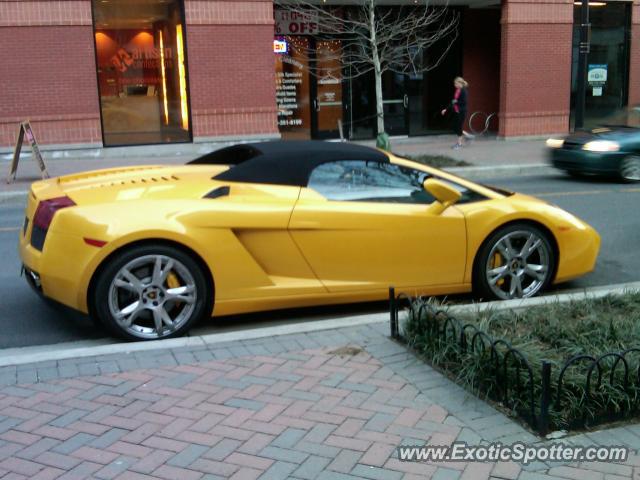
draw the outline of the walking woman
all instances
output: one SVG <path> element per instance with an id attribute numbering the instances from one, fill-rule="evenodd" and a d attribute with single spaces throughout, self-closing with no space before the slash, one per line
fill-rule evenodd
<path id="1" fill-rule="evenodd" d="M 468 97 L 467 91 L 468 83 L 461 77 L 455 77 L 454 82 L 455 92 L 449 106 L 440 112 L 444 116 L 449 109 L 452 113 L 453 123 L 453 129 L 457 137 L 457 141 L 452 148 L 457 149 L 461 148 L 463 145 L 463 137 L 472 138 L 473 136 L 463 130 L 463 125 L 466 117 Z"/>

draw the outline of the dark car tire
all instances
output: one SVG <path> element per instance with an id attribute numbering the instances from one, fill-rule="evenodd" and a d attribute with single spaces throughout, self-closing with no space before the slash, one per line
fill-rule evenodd
<path id="1" fill-rule="evenodd" d="M 589 175 L 583 172 L 574 170 L 566 170 L 567 174 L 573 178 L 580 179 L 584 179 L 588 177 Z"/>
<path id="2" fill-rule="evenodd" d="M 640 155 L 629 155 L 624 157 L 620 164 L 619 170 L 619 174 L 622 180 L 629 183 L 636 182 L 640 182 Z"/>
<path id="3" fill-rule="evenodd" d="M 531 224 L 518 222 L 500 228 L 492 233 L 483 243 L 478 251 L 474 264 L 473 277 L 473 285 L 474 293 L 481 299 L 497 299 L 526 298 L 534 296 L 548 287 L 552 280 L 555 273 L 556 261 L 556 254 L 548 235 L 545 231 Z M 528 254 L 522 255 L 527 242 L 531 242 L 531 246 L 538 246 Z M 505 258 L 504 248 L 507 244 L 506 239 L 511 246 L 511 258 Z M 500 264 L 496 265 L 496 255 L 500 256 Z M 544 267 L 544 271 L 534 272 L 539 267 Z M 519 282 L 521 288 L 517 288 Z"/>
<path id="4" fill-rule="evenodd" d="M 140 245 L 120 252 L 99 272 L 90 299 L 91 311 L 111 333 L 126 340 L 134 341 L 164 339 L 182 336 L 199 321 L 211 314 L 213 302 L 213 288 L 201 266 L 192 256 L 178 248 L 166 245 Z M 122 320 L 117 319 L 118 312 Z M 160 269 L 156 268 L 159 261 Z"/>

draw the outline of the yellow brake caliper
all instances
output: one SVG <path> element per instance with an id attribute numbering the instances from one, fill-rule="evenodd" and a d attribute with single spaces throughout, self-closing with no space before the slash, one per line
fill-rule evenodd
<path id="1" fill-rule="evenodd" d="M 501 255 L 497 252 L 496 252 L 493 257 L 492 264 L 492 268 L 497 268 L 501 266 L 502 266 L 502 259 Z M 501 286 L 503 285 L 505 281 L 504 277 L 499 279 L 496 283 L 496 285 Z"/>
<path id="2" fill-rule="evenodd" d="M 180 287 L 180 283 L 178 278 L 177 276 L 174 272 L 170 272 L 167 277 L 167 285 L 169 289 L 177 288 Z"/>
<path id="3" fill-rule="evenodd" d="M 166 281 L 168 289 L 171 289 L 181 287 L 180 282 L 177 276 L 174 272 L 170 272 L 167 277 Z"/>

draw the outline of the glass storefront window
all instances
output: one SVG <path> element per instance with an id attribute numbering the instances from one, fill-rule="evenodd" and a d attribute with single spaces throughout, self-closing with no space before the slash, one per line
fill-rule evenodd
<path id="1" fill-rule="evenodd" d="M 293 140 L 298 139 L 308 139 L 311 135 L 311 123 L 309 68 L 309 39 L 304 36 L 277 36 L 274 41 L 274 45 L 276 80 L 276 99 L 278 111 L 277 117 L 279 129 L 283 139 Z"/>
<path id="2" fill-rule="evenodd" d="M 181 2 L 177 0 L 93 0 L 94 29 L 104 146 L 187 142 L 191 141 L 191 136 L 186 68 L 186 54 L 183 11 Z"/>
<path id="3" fill-rule="evenodd" d="M 591 26 L 591 44 L 587 62 L 589 72 L 586 92 L 584 124 L 584 128 L 591 128 L 606 123 L 626 123 L 625 112 L 628 99 L 630 16 L 630 4 L 621 2 L 595 2 L 588 8 Z M 579 34 L 579 27 L 581 20 L 581 5 L 575 5 L 574 10 L 571 114 L 571 123 L 573 128 L 576 101 Z"/>
<path id="4" fill-rule="evenodd" d="M 344 34 L 324 33 L 312 14 L 306 16 L 276 8 L 274 46 L 276 81 L 276 99 L 278 111 L 278 127 L 283 139 L 316 139 L 339 138 L 341 132 L 346 139 L 368 139 L 376 136 L 377 126 L 374 72 L 355 65 L 348 59 L 355 52 L 366 51 L 366 46 L 358 46 L 354 39 Z M 387 70 L 382 77 L 385 130 L 391 135 L 418 135 L 450 129 L 448 122 L 440 113 L 443 104 L 452 95 L 452 79 L 460 74 L 462 65 L 462 44 L 460 35 L 450 34 L 437 41 L 425 52 L 412 49 L 412 56 L 438 66 L 426 72 L 418 71 L 412 74 L 398 74 Z M 351 7 L 346 6 L 340 10 L 346 16 Z M 401 14 L 399 6 L 390 11 Z"/>

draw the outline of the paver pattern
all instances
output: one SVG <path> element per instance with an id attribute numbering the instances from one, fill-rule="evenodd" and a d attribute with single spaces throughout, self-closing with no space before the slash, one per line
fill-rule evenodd
<path id="1" fill-rule="evenodd" d="M 5 385 L 0 388 L 0 479 L 209 479 L 352 479 L 502 479 L 547 480 L 552 478 L 614 480 L 620 478 L 640 478 L 640 457 L 634 456 L 625 465 L 596 463 L 571 465 L 537 463 L 523 467 L 513 463 L 410 463 L 397 460 L 397 445 L 444 445 L 460 439 L 473 443 L 493 441 L 540 441 L 520 426 L 458 387 L 386 337 L 386 324 L 173 350 L 3 368 L 0 377 Z M 574 443 L 624 444 L 640 447 L 640 428 L 620 428 L 571 438 Z"/>

